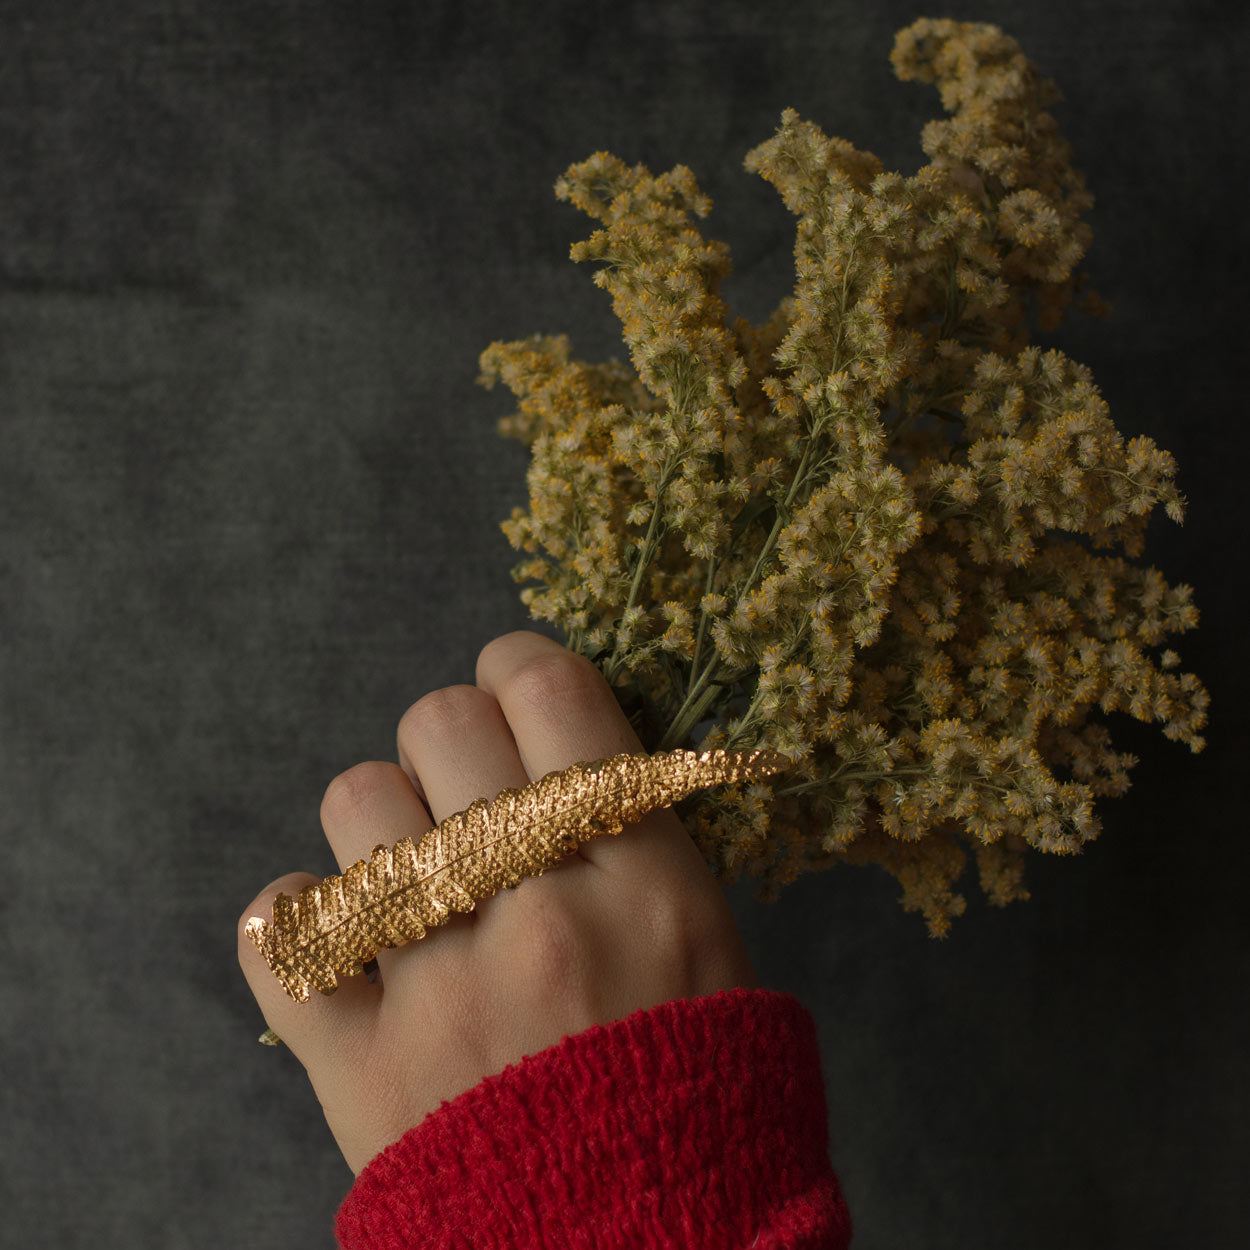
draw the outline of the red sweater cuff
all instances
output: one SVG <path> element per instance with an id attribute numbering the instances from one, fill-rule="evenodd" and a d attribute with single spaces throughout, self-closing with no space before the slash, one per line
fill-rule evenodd
<path id="1" fill-rule="evenodd" d="M 357 1178 L 338 1212 L 336 1230 L 342 1250 L 522 1250 L 538 1246 L 575 1250 L 781 1250 L 839 1250 L 850 1241 L 851 1221 L 828 1156 L 827 1110 L 814 1018 L 797 998 L 779 990 L 738 988 L 692 999 L 674 1000 L 574 1035 L 505 1069 L 441 1106 L 374 1159 Z"/>

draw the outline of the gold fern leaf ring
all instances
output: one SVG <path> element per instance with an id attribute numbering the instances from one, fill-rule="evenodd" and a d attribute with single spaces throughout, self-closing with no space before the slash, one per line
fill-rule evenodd
<path id="1" fill-rule="evenodd" d="M 414 840 L 406 837 L 390 846 L 378 846 L 369 857 L 300 890 L 298 896 L 276 895 L 270 918 L 250 916 L 244 929 L 292 1000 L 306 1003 L 313 988 L 326 995 L 335 992 L 339 976 L 357 974 L 380 950 L 417 940 L 452 916 L 563 861 L 583 842 L 605 834 L 615 835 L 653 809 L 668 806 L 702 787 L 761 779 L 792 766 L 789 758 L 779 752 L 761 748 L 748 751 L 670 751 L 652 755 L 623 753 L 554 771 L 520 789 L 504 789 L 493 800 L 479 799 Z"/>

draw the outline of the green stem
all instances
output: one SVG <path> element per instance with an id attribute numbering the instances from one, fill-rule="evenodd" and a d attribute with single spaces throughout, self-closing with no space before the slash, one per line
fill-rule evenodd
<path id="1" fill-rule="evenodd" d="M 763 693 L 758 688 L 751 703 L 739 721 L 738 728 L 728 737 L 725 745 L 726 749 L 732 749 L 733 744 L 747 737 L 752 726 L 755 712 L 762 701 Z"/>
<path id="2" fill-rule="evenodd" d="M 773 526 L 762 548 L 752 571 L 737 596 L 739 601 L 749 593 L 756 579 L 769 557 L 782 530 L 789 521 L 789 510 L 797 492 L 804 483 L 808 461 L 816 439 L 817 427 L 814 425 L 812 433 L 806 440 L 801 458 L 784 501 L 778 508 Z"/>
<path id="3" fill-rule="evenodd" d="M 830 777 L 810 779 L 773 791 L 775 797 L 792 796 L 815 789 L 828 788 L 837 783 L 855 780 L 881 780 L 896 776 L 916 776 L 924 774 L 927 770 L 922 767 L 903 767 L 884 772 L 878 770 L 840 771 Z"/>
<path id="4" fill-rule="evenodd" d="M 718 693 L 726 688 L 729 683 L 722 682 L 705 689 L 714 676 L 729 676 L 720 656 L 715 654 L 703 672 L 694 677 L 683 702 L 662 741 L 661 749 L 673 749 L 699 722 Z M 818 422 L 805 441 L 803 452 L 786 496 L 777 509 L 777 515 L 750 574 L 737 592 L 738 603 L 749 593 L 770 557 L 782 530 L 789 520 L 790 507 L 807 476 L 807 466 L 812 453 L 819 427 Z M 705 620 L 700 620 L 701 631 Z"/>
<path id="5" fill-rule="evenodd" d="M 655 553 L 655 538 L 660 522 L 663 496 L 675 467 L 675 461 L 671 456 L 666 462 L 661 472 L 649 527 L 639 554 L 627 600 L 622 611 L 622 617 L 634 606 L 640 589 L 643 577 Z M 605 665 L 604 672 L 610 684 L 615 684 L 621 664 L 622 635 L 618 628 L 613 653 Z"/>
<path id="6" fill-rule="evenodd" d="M 682 704 L 664 736 L 658 749 L 669 749 L 684 739 L 699 721 L 718 693 L 727 687 L 727 683 L 708 685 L 714 675 L 729 675 L 719 655 L 714 655 L 703 672 L 695 676 L 702 642 L 706 634 L 707 614 L 702 609 L 691 670 L 692 679 Z M 751 590 L 770 557 L 782 530 L 789 520 L 790 507 L 806 479 L 808 466 L 822 423 L 818 417 L 805 439 L 801 457 L 784 500 L 778 507 L 773 526 L 746 581 L 737 591 L 738 602 Z M 652 554 L 652 541 L 658 518 L 663 491 L 667 485 L 670 462 L 666 462 L 643 552 L 636 568 L 625 610 L 633 605 L 644 569 Z M 613 681 L 620 668 L 621 636 L 619 631 L 613 653 L 605 668 L 609 683 Z M 709 566 L 708 593 L 713 583 L 716 562 L 714 558 Z"/>
<path id="7" fill-rule="evenodd" d="M 658 751 L 672 750 L 685 740 L 692 730 L 704 717 L 705 713 L 718 696 L 728 687 L 724 684 L 712 684 L 702 689 L 714 670 L 714 664 L 703 674 L 698 687 L 693 688 L 678 714 L 664 734 L 657 748 Z M 699 690 L 698 697 L 693 697 Z"/>
<path id="8" fill-rule="evenodd" d="M 701 605 L 699 622 L 691 664 L 691 673 L 697 671 L 699 661 L 708 623 L 708 615 Z M 711 594 L 718 565 L 717 557 L 713 555 L 709 560 L 704 596 Z"/>

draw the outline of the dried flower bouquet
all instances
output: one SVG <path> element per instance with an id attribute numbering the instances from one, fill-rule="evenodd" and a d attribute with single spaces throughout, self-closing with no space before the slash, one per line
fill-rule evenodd
<path id="1" fill-rule="evenodd" d="M 731 268 L 728 250 L 691 224 L 711 207 L 684 165 L 658 176 L 602 151 L 568 169 L 554 189 L 602 225 L 571 250 L 572 259 L 601 261 L 593 281 L 611 293 L 633 364 L 575 362 L 564 334 L 493 343 L 481 356 L 482 384 L 506 383 L 520 403 L 497 429 L 530 445 L 529 504 L 501 525 L 513 546 L 530 554 L 512 570 L 533 618 L 554 621 L 611 682 L 647 750 L 773 747 L 794 761 L 789 773 L 691 796 L 675 806 L 713 871 L 732 884 L 743 869 L 761 879 L 764 902 L 804 872 L 846 863 L 882 865 L 902 884 L 902 903 L 940 937 L 966 904 L 955 888 L 972 849 L 984 893 L 995 905 L 1029 897 L 1022 880 L 1028 849 L 1072 854 L 1100 833 L 1093 800 L 1125 792 L 1133 757 L 1117 752 L 1096 713 L 1123 711 L 1200 751 L 1208 694 L 1163 640 L 1198 623 L 1190 589 L 1135 563 L 1156 504 L 1178 523 L 1184 514 L 1172 456 L 1146 437 L 1122 438 L 1088 370 L 1058 351 L 1029 346 L 1030 324 L 1051 331 L 1087 280 L 1077 269 L 1093 236 L 1080 215 L 1094 203 L 1046 106 L 1062 97 L 1000 29 L 989 24 L 923 19 L 898 32 L 890 60 L 899 79 L 936 83 L 949 119 L 928 122 L 921 139 L 930 163 L 909 179 L 787 109 L 776 135 L 747 154 L 744 166 L 772 183 L 797 221 L 795 290 L 762 326 L 729 319 L 717 288 Z M 1077 306 L 1102 317 L 1110 308 L 1091 290 Z"/>

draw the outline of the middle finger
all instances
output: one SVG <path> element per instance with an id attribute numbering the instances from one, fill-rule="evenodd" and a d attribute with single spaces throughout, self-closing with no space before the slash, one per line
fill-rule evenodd
<path id="1" fill-rule="evenodd" d="M 532 784 L 501 706 L 492 694 L 472 685 L 456 685 L 431 692 L 407 710 L 398 727 L 397 742 L 400 766 L 414 786 L 421 791 L 433 821 L 440 822 L 468 808 L 477 799 L 493 800 L 505 789 L 522 789 Z M 476 917 L 483 906 L 493 906 L 499 898 L 498 894 L 488 900 L 479 900 L 475 909 L 466 915 Z M 549 868 L 548 873 L 576 861 L 576 855 Z"/>
<path id="2" fill-rule="evenodd" d="M 510 727 L 497 699 L 491 694 L 473 685 L 455 685 L 430 693 L 407 710 L 396 732 L 400 765 L 415 787 L 421 790 L 433 820 L 439 822 L 463 810 L 480 797 L 493 801 L 505 788 L 522 789 L 532 784 Z"/>

